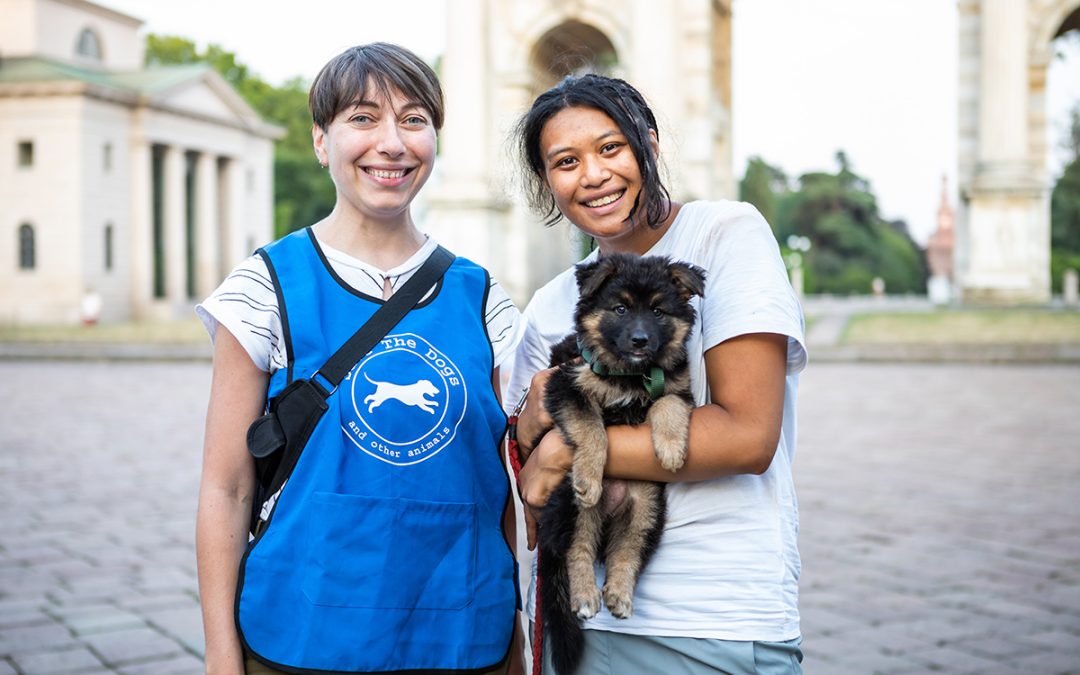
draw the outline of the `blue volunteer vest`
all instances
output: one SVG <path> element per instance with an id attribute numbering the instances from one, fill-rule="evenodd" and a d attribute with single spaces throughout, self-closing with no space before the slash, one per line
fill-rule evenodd
<path id="1" fill-rule="evenodd" d="M 490 669 L 507 655 L 517 600 L 515 561 L 501 529 L 509 482 L 498 453 L 506 420 L 492 388 L 493 356 L 484 321 L 488 276 L 481 267 L 458 257 L 431 296 L 416 306 L 340 383 L 275 504 L 269 521 L 242 558 L 235 614 L 243 643 L 261 662 L 291 672 L 469 671 Z M 355 291 L 336 276 L 307 228 L 262 249 L 276 287 L 290 364 L 272 375 L 267 398 L 275 397 L 293 380 L 310 377 L 374 312 L 383 301 Z"/>

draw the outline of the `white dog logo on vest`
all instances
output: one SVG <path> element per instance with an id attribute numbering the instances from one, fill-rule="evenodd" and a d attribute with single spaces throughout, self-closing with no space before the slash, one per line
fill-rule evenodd
<path id="1" fill-rule="evenodd" d="M 341 430 L 347 439 L 361 452 L 380 461 L 401 466 L 415 465 L 433 457 L 453 445 L 469 404 L 469 397 L 465 378 L 452 358 L 433 343 L 415 333 L 403 332 L 386 336 L 354 367 L 342 382 Z"/>
<path id="2" fill-rule="evenodd" d="M 427 396 L 436 396 L 441 392 L 428 379 L 422 379 L 412 384 L 405 385 L 373 380 L 365 374 L 365 378 L 377 387 L 375 392 L 365 397 L 362 401 L 369 406 L 366 410 L 370 413 L 386 401 L 392 399 L 400 402 L 407 406 L 414 406 L 431 414 L 435 414 L 435 408 L 439 405 L 438 401 L 427 400 Z"/>

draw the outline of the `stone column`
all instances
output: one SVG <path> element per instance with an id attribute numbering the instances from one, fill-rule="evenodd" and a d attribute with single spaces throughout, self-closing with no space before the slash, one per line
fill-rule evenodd
<path id="1" fill-rule="evenodd" d="M 185 167 L 183 150 L 175 146 L 167 146 L 164 151 L 164 175 L 163 179 L 164 195 L 164 237 L 165 247 L 164 262 L 165 284 L 165 317 L 172 319 L 186 302 L 185 227 Z"/>
<path id="2" fill-rule="evenodd" d="M 981 98 L 979 112 L 979 170 L 984 181 L 996 174 L 1017 174 L 1026 175 L 1028 153 L 1027 120 L 1027 97 L 1026 1 L 1010 0 L 983 0 L 982 9 L 980 48 L 982 63 L 980 78 Z"/>
<path id="3" fill-rule="evenodd" d="M 699 185 L 691 187 L 689 183 L 701 183 L 697 180 L 687 180 L 691 175 L 702 174 L 700 160 L 705 137 L 698 134 L 708 131 L 702 127 L 703 104 L 696 110 L 687 110 L 689 90 L 701 84 L 700 64 L 679 59 L 686 52 L 676 44 L 685 43 L 688 33 L 699 33 L 709 26 L 682 26 L 679 20 L 683 3 L 658 3 L 653 0 L 632 0 L 626 4 L 630 11 L 628 54 L 619 54 L 627 67 L 630 82 L 642 92 L 657 118 L 661 152 L 670 173 L 670 188 L 675 198 L 687 198 L 691 193 L 700 198 Z"/>
<path id="4" fill-rule="evenodd" d="M 131 138 L 130 183 L 131 187 L 130 246 L 130 299 L 133 317 L 140 319 L 146 318 L 150 311 L 153 289 L 153 269 L 152 156 L 150 143 L 139 133 Z"/>
<path id="5" fill-rule="evenodd" d="M 449 0 L 447 18 L 447 40 L 442 79 L 444 91 L 446 95 L 445 122 L 442 132 L 440 162 L 444 171 L 450 174 L 448 180 L 477 189 L 479 194 L 486 196 L 485 181 L 489 168 L 489 156 L 487 138 L 490 113 L 489 79 L 477 71 L 487 65 L 486 37 L 481 30 L 485 22 L 479 19 L 486 14 L 482 0 Z"/>
<path id="6" fill-rule="evenodd" d="M 245 229 L 243 225 L 244 210 L 246 202 L 246 167 L 240 159 L 230 158 L 224 164 L 221 179 L 221 192 L 223 220 L 220 224 L 221 230 L 221 255 L 224 262 L 223 269 L 227 272 L 251 252 L 246 250 L 245 241 Z"/>
<path id="7" fill-rule="evenodd" d="M 492 68 L 488 56 L 488 12 L 483 0 L 449 0 L 447 16 L 447 42 L 442 71 L 442 82 L 446 96 L 445 123 L 440 135 L 441 150 L 431 184 L 422 194 L 427 211 L 422 227 L 454 252 L 472 259 L 499 273 L 500 248 L 494 241 L 501 228 L 503 205 L 494 193 L 490 181 L 494 153 L 491 138 L 497 134 L 491 127 L 492 103 L 490 88 Z"/>
<path id="8" fill-rule="evenodd" d="M 1015 0 L 982 0 L 979 22 L 979 61 L 978 126 L 975 171 L 970 187 L 965 227 L 959 229 L 958 240 L 964 250 L 957 251 L 958 277 L 962 300 L 971 303 L 1009 304 L 1021 302 L 1046 302 L 1049 298 L 1049 214 L 1046 188 L 1029 155 L 1028 121 L 1030 92 L 1028 79 L 1027 2 Z"/>
<path id="9" fill-rule="evenodd" d="M 217 161 L 215 156 L 204 152 L 198 156 L 196 168 L 195 241 L 195 280 L 196 298 L 201 299 L 207 296 L 221 280 L 218 275 L 219 264 L 219 203 L 217 169 Z"/>

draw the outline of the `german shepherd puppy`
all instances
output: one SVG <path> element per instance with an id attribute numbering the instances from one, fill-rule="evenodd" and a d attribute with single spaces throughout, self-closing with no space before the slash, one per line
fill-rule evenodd
<path id="1" fill-rule="evenodd" d="M 649 424 L 656 455 L 664 469 L 677 472 L 686 459 L 689 419 L 693 405 L 685 346 L 696 316 L 689 300 L 704 293 L 705 273 L 697 267 L 663 257 L 614 254 L 577 268 L 576 274 L 580 295 L 574 317 L 575 331 L 552 349 L 552 365 L 557 367 L 545 388 L 544 403 L 574 454 L 572 471 L 551 496 L 541 514 L 538 533 L 542 618 L 558 674 L 572 675 L 580 661 L 584 645 L 580 621 L 598 613 L 601 600 L 618 619 L 630 616 L 636 579 L 657 547 L 664 526 L 666 510 L 663 483 L 603 479 L 607 453 L 606 425 Z M 606 579 L 602 591 L 596 586 L 595 561 L 605 561 Z"/>

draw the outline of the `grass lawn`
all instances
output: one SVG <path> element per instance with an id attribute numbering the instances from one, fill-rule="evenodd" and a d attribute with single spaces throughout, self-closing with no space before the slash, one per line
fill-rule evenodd
<path id="1" fill-rule="evenodd" d="M 188 344 L 208 342 L 208 337 L 200 322 L 196 319 L 171 322 L 140 322 L 105 324 L 90 326 L 77 325 L 29 326 L 0 325 L 0 342 L 33 342 L 70 343 L 74 342 Z"/>
<path id="2" fill-rule="evenodd" d="M 1080 311 L 1043 311 L 1031 309 L 1009 310 L 943 310 L 928 312 L 863 314 L 852 316 L 840 341 L 845 344 L 1080 344 Z"/>

